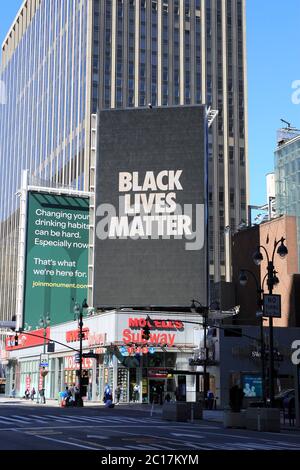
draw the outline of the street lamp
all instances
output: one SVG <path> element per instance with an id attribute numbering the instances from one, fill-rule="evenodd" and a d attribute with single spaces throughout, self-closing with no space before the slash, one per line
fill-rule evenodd
<path id="1" fill-rule="evenodd" d="M 83 402 L 82 398 L 83 394 L 82 387 L 82 361 L 83 357 L 82 352 L 82 342 L 84 334 L 83 333 L 83 309 L 89 308 L 86 299 L 84 299 L 81 306 L 80 303 L 76 302 L 74 306 L 74 313 L 75 317 L 78 321 L 79 335 L 80 346 L 79 351 L 79 359 L 80 361 L 79 366 L 78 383 L 79 393 L 79 397 L 78 406 L 82 407 L 83 406 Z"/>
<path id="2" fill-rule="evenodd" d="M 204 354 L 203 373 L 204 375 L 203 386 L 204 406 L 206 402 L 207 393 L 209 384 L 208 385 L 207 374 L 208 353 L 207 342 L 207 336 L 208 316 L 209 310 L 211 306 L 204 306 L 197 300 L 193 299 L 192 301 L 191 308 L 192 312 L 197 313 L 201 313 L 203 316 L 204 341 Z M 200 305 L 197 309 L 196 304 Z"/>
<path id="3" fill-rule="evenodd" d="M 44 339 L 43 346 L 43 354 L 45 355 L 46 351 L 47 331 L 48 326 L 49 328 L 50 322 L 50 317 L 49 313 L 46 315 L 44 314 L 40 317 L 39 326 L 44 329 L 43 335 Z M 41 370 L 42 382 L 42 388 L 41 392 L 39 389 L 39 394 L 37 394 L 37 401 L 40 393 L 41 401 L 44 405 L 46 403 L 45 394 L 45 376 L 47 375 L 47 371 L 45 370 Z"/>
<path id="4" fill-rule="evenodd" d="M 275 238 L 273 251 L 271 259 L 266 248 L 262 245 L 259 246 L 253 256 L 253 260 L 258 267 L 263 260 L 263 255 L 260 250 L 261 248 L 265 252 L 267 259 L 267 282 L 269 293 L 269 295 L 272 295 L 274 286 L 278 284 L 279 280 L 274 265 L 274 259 L 277 247 L 277 254 L 283 259 L 288 254 L 288 250 L 284 243 L 285 239 L 283 237 L 277 242 Z M 274 367 L 273 324 L 273 318 L 271 315 L 269 319 L 269 370 L 270 406 L 273 407 L 274 405 Z"/>
<path id="5" fill-rule="evenodd" d="M 250 274 L 254 280 L 256 285 L 257 295 L 257 308 L 256 317 L 260 318 L 260 325 L 261 347 L 261 366 L 262 388 L 262 393 L 264 405 L 266 405 L 266 389 L 265 384 L 266 380 L 265 371 L 265 346 L 263 324 L 263 311 L 262 307 L 263 301 L 262 296 L 264 292 L 263 288 L 265 277 L 262 283 L 262 287 L 260 286 L 257 278 L 254 273 L 250 270 L 246 269 L 241 269 L 239 277 L 239 282 L 242 287 L 246 286 L 248 282 L 248 278 L 247 274 Z"/>

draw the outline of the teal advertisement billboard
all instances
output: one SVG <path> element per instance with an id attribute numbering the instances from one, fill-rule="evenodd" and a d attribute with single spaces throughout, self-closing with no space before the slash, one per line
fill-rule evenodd
<path id="1" fill-rule="evenodd" d="M 81 304 L 87 296 L 88 274 L 89 213 L 89 200 L 85 198 L 33 192 L 29 192 L 28 197 L 27 229 L 26 248 L 25 277 L 23 321 L 33 328 L 39 325 L 40 318 L 49 314 L 51 321 L 51 325 L 73 320 L 74 316 L 73 310 L 75 301 Z"/>

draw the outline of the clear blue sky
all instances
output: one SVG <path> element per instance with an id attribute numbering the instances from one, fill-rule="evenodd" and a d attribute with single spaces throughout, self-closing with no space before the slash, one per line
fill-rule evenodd
<path id="1" fill-rule="evenodd" d="M 300 11 L 300 0 L 247 0 L 248 72 L 249 118 L 249 153 L 250 175 L 250 198 L 252 204 L 265 203 L 265 174 L 273 170 L 273 153 L 276 141 L 275 137 L 277 128 L 281 125 L 280 118 L 284 118 L 295 126 L 300 128 L 300 105 L 292 104 L 292 82 L 300 79 L 300 29 L 299 25 Z M 3 40 L 10 25 L 22 3 L 22 0 L 1 0 L 0 40 Z"/>

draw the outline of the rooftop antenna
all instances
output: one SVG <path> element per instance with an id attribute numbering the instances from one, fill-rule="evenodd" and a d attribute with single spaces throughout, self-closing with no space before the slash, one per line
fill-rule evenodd
<path id="1" fill-rule="evenodd" d="M 291 129 L 292 127 L 291 128 L 291 123 L 286 121 L 287 120 L 281 119 L 280 120 L 287 125 L 287 129 Z"/>

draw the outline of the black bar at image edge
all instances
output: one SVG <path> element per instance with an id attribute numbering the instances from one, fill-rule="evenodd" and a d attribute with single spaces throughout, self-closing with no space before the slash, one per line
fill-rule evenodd
<path id="1" fill-rule="evenodd" d="M 299 446 L 299 451 L 233 451 L 214 450 L 204 451 L 190 451 L 186 450 L 166 451 L 153 450 L 147 451 L 124 451 L 120 450 L 102 451 L 83 451 L 79 450 L 57 451 L 11 451 L 1 451 L 1 464 L 14 462 L 14 467 L 19 463 L 32 463 L 34 458 L 37 462 L 40 459 L 41 464 L 47 462 L 47 466 L 53 463 L 68 464 L 74 463 L 77 469 L 80 464 L 89 465 L 95 463 L 99 467 L 111 467 L 123 465 L 127 468 L 139 468 L 151 465 L 159 466 L 166 465 L 182 465 L 190 467 L 198 467 L 199 465 L 208 464 L 212 469 L 212 464 L 221 464 L 223 469 L 225 464 L 233 464 L 233 461 L 243 463 L 247 462 L 247 466 L 256 463 L 269 465 L 272 463 L 273 468 L 276 468 L 276 464 L 281 466 L 287 463 L 287 459 L 297 458 L 300 453 L 300 443 Z"/>

